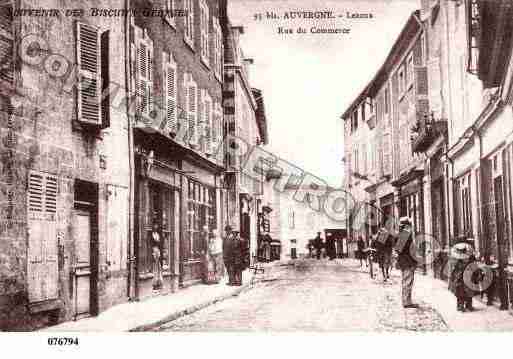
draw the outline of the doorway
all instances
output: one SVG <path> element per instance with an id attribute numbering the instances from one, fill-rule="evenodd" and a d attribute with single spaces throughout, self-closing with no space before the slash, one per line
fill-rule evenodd
<path id="1" fill-rule="evenodd" d="M 98 205 L 98 184 L 77 180 L 75 183 L 75 194 L 74 209 L 72 215 L 72 229 L 75 252 L 73 267 L 73 300 L 74 316 L 75 320 L 80 318 L 98 314 L 98 258 L 99 254 L 98 243 L 98 217 L 97 213 Z"/>

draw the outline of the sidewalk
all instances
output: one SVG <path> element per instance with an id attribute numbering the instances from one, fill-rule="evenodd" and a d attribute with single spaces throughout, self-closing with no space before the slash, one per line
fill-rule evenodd
<path id="1" fill-rule="evenodd" d="M 449 328 L 453 331 L 492 332 L 513 331 L 513 316 L 510 311 L 500 311 L 497 306 L 487 306 L 475 297 L 473 303 L 476 310 L 473 312 L 467 312 L 463 313 L 456 310 L 456 299 L 453 294 L 449 291 L 447 282 L 434 278 L 431 274 L 423 275 L 416 272 L 413 293 L 413 300 L 421 306 L 426 304 L 434 308 L 442 317 Z M 400 271 L 393 268 L 391 277 L 400 284 Z M 355 266 L 359 266 L 359 260 L 350 259 L 344 261 L 354 261 Z M 382 274 L 378 272 L 378 279 Z M 368 271 L 365 267 L 362 271 Z M 398 291 L 397 295 L 401 295 Z"/>
<path id="2" fill-rule="evenodd" d="M 97 316 L 64 323 L 41 330 L 47 332 L 115 332 L 138 331 L 146 330 L 157 327 L 162 324 L 197 311 L 215 303 L 238 295 L 252 287 L 253 271 L 247 270 L 243 272 L 243 286 L 226 286 L 227 278 L 223 278 L 219 284 L 211 285 L 200 284 L 181 289 L 177 292 L 163 296 L 159 296 L 138 302 L 132 302 L 120 304 L 109 309 Z M 267 273 L 270 267 L 265 265 Z"/>

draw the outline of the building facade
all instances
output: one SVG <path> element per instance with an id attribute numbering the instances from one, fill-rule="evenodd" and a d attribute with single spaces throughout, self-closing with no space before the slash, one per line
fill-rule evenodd
<path id="1" fill-rule="evenodd" d="M 78 9 L 74 16 L 50 16 L 46 17 L 14 16 L 12 11 L 21 5 L 18 1 L 1 1 L 0 6 L 0 51 L 3 61 L 0 73 L 1 108 L 0 115 L 2 164 L 1 179 L 2 226 L 0 232 L 0 328 L 32 329 L 63 321 L 97 314 L 111 306 L 128 300 L 130 267 L 127 258 L 129 243 L 129 159 L 128 121 L 126 105 L 111 106 L 100 94 L 111 83 L 120 84 L 124 89 L 126 52 L 125 21 L 123 17 L 109 18 L 87 16 L 90 7 L 124 8 L 124 1 L 78 3 L 73 1 L 45 1 L 46 8 Z M 39 8 L 40 2 L 27 0 L 23 5 L 29 8 Z M 117 96 L 125 98 L 121 89 Z"/>
<path id="2" fill-rule="evenodd" d="M 240 26 L 232 26 L 228 18 L 224 17 L 222 23 L 224 38 L 224 71 L 223 106 L 226 124 L 227 141 L 226 160 L 227 210 L 227 215 L 231 226 L 240 232 L 241 237 L 248 241 L 250 248 L 251 258 L 257 256 L 258 246 L 259 218 L 262 208 L 262 202 L 264 187 L 264 172 L 259 179 L 251 177 L 244 167 L 249 156 L 256 146 L 262 146 L 268 143 L 266 119 L 262 92 L 250 86 L 250 67 L 254 60 L 245 57 L 239 40 L 245 29 Z"/>
<path id="3" fill-rule="evenodd" d="M 223 176 L 224 172 L 222 95 L 223 81 L 223 49 L 219 2 L 212 0 L 179 2 L 162 0 L 159 7 L 171 11 L 184 10 L 181 16 L 149 17 L 142 14 L 131 17 L 130 40 L 130 75 L 131 93 L 136 99 L 134 119 L 135 207 L 135 223 L 134 244 L 136 261 L 135 298 L 141 298 L 157 294 L 165 294 L 202 280 L 204 258 L 209 240 L 221 241 L 223 230 Z M 155 2 L 133 0 L 132 5 L 136 9 L 155 8 Z M 161 240 L 160 246 L 155 244 L 152 236 L 154 225 L 158 229 Z M 155 256 L 155 246 L 160 250 L 160 262 Z"/>
<path id="4" fill-rule="evenodd" d="M 426 0 L 421 2 L 422 7 L 411 16 L 389 54 L 385 63 L 376 76 L 345 113 L 345 167 L 346 186 L 357 201 L 363 200 L 372 203 L 373 198 L 362 192 L 362 180 L 371 184 L 366 188 L 369 194 L 381 187 L 393 186 L 393 214 L 397 217 L 407 216 L 412 220 L 416 236 L 422 235 L 427 245 L 420 249 L 425 260 L 424 271 L 446 280 L 449 270 L 447 262 L 449 247 L 462 238 L 473 239 L 478 260 L 494 268 L 493 288 L 501 309 L 507 309 L 512 301 L 512 247 L 513 219 L 511 172 L 511 128 L 512 25 L 511 20 L 512 5 L 510 1 L 453 0 Z M 380 184 L 366 174 L 365 155 L 355 153 L 362 150 L 361 137 L 372 140 L 382 118 L 377 100 L 377 110 L 364 111 L 366 105 L 375 103 L 376 88 L 387 82 L 390 93 L 392 130 L 392 174 Z M 355 211 L 354 218 L 359 215 L 365 219 L 350 228 L 352 232 L 359 230 L 368 233 L 373 223 L 372 211 Z M 378 156 L 385 166 L 382 146 Z M 380 203 L 378 207 L 381 216 L 387 216 Z M 377 125 L 368 119 L 378 118 Z"/>

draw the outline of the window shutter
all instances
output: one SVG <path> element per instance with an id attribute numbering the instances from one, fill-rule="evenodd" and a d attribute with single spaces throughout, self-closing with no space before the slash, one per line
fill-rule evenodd
<path id="1" fill-rule="evenodd" d="M 166 123 L 165 132 L 173 137 L 177 134 L 178 130 L 177 117 L 177 112 L 176 108 L 177 104 L 177 76 L 176 65 L 170 61 L 163 66 L 165 67 L 164 74 L 165 91 L 164 92 L 165 113 Z"/>
<path id="2" fill-rule="evenodd" d="M 8 2 L 0 2 L 0 81 L 4 81 L 10 84 L 14 84 L 14 48 L 13 19 L 12 12 L 13 8 L 11 2 L 7 1 Z"/>
<path id="3" fill-rule="evenodd" d="M 204 153 L 204 108 L 205 90 L 200 90 L 202 89 L 197 88 L 197 107 L 196 122 L 197 120 L 196 126 L 197 142 L 199 146 L 199 150 Z"/>
<path id="4" fill-rule="evenodd" d="M 28 296 L 30 302 L 38 302 L 46 300 L 54 299 L 58 297 L 58 271 L 57 250 L 58 244 L 56 226 L 58 183 L 57 177 L 46 173 L 33 171 L 29 173 L 27 191 L 27 201 L 29 236 L 27 256 L 28 256 L 27 271 Z"/>
<path id="5" fill-rule="evenodd" d="M 109 91 L 110 83 L 109 64 L 110 60 L 109 51 L 109 37 L 110 31 L 106 31 L 101 34 L 101 85 L 102 89 L 101 106 L 101 115 L 102 123 L 101 127 L 104 128 L 110 127 L 110 96 Z"/>
<path id="6" fill-rule="evenodd" d="M 383 174 L 385 175 L 389 175 L 392 173 L 391 156 L 391 145 L 390 136 L 391 135 L 387 134 L 383 136 L 383 149 L 382 147 L 383 155 Z"/>
<path id="7" fill-rule="evenodd" d="M 100 95 L 101 91 L 100 70 L 100 39 L 98 29 L 83 23 L 77 22 L 77 60 L 79 71 L 78 102 L 78 118 L 80 122 L 92 125 L 101 125 L 101 116 Z"/>
<path id="8" fill-rule="evenodd" d="M 205 129 L 205 153 L 208 155 L 212 154 L 212 106 L 210 98 L 209 97 L 205 103 L 204 113 L 205 111 L 205 125 L 204 123 Z"/>
<path id="9" fill-rule="evenodd" d="M 189 84 L 188 89 L 188 115 L 189 143 L 192 145 L 196 145 L 196 105 L 197 89 L 193 84 Z"/>
<path id="10" fill-rule="evenodd" d="M 153 43 L 142 29 L 136 27 L 137 49 L 137 83 L 138 113 L 144 117 L 149 117 L 153 108 Z"/>

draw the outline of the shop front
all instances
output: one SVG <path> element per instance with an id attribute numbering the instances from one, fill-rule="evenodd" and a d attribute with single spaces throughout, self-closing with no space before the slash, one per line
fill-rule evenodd
<path id="1" fill-rule="evenodd" d="M 157 294 L 164 294 L 177 291 L 179 270 L 178 263 L 178 245 L 180 222 L 180 176 L 176 171 L 176 164 L 162 160 L 156 160 L 154 152 L 146 152 L 141 149 L 137 158 L 137 171 L 135 191 L 136 205 L 136 228 L 135 239 L 137 276 L 136 285 L 136 297 L 139 299 Z"/>

